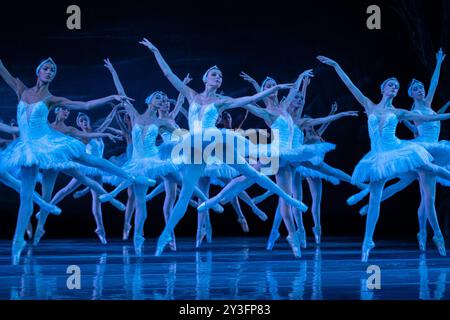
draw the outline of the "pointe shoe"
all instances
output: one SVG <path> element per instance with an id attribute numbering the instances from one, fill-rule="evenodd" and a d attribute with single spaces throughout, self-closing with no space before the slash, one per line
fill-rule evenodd
<path id="1" fill-rule="evenodd" d="M 249 231 L 248 223 L 247 222 L 245 218 L 241 218 L 243 219 L 238 219 L 238 223 L 239 223 L 243 231 L 243 232 L 248 233 Z"/>
<path id="2" fill-rule="evenodd" d="M 177 252 L 176 242 L 174 232 L 172 235 L 172 239 L 169 243 L 170 250 L 175 252 L 176 250 Z"/>
<path id="3" fill-rule="evenodd" d="M 134 243 L 135 252 L 136 256 L 141 257 L 142 255 L 142 250 L 143 244 L 145 240 L 145 239 L 143 236 L 139 235 L 134 235 L 133 241 Z"/>
<path id="4" fill-rule="evenodd" d="M 45 230 L 41 228 L 37 228 L 35 232 L 34 238 L 33 241 L 33 246 L 37 246 L 39 243 L 41 239 L 44 235 L 45 234 Z"/>
<path id="5" fill-rule="evenodd" d="M 50 204 L 46 202 L 44 202 L 40 204 L 40 206 L 41 210 L 49 212 L 51 214 L 56 215 L 60 215 L 62 211 L 60 208 L 54 205 Z"/>
<path id="6" fill-rule="evenodd" d="M 347 201 L 346 201 L 349 206 L 352 206 L 359 202 L 366 197 L 369 193 L 369 189 L 367 188 L 363 189 L 363 190 L 347 199 Z"/>
<path id="7" fill-rule="evenodd" d="M 258 208 L 254 208 L 253 211 L 258 217 L 260 219 L 263 221 L 267 221 L 268 217 L 267 216 L 263 211 Z"/>
<path id="8" fill-rule="evenodd" d="M 32 240 L 33 238 L 33 230 L 32 228 L 28 228 L 27 226 L 26 234 L 28 238 L 28 239 Z"/>
<path id="9" fill-rule="evenodd" d="M 134 176 L 136 177 L 132 177 L 132 181 L 137 184 L 145 185 L 149 187 L 151 187 L 155 185 L 156 183 L 156 181 L 152 179 L 142 176 Z"/>
<path id="10" fill-rule="evenodd" d="M 122 203 L 119 201 L 115 199 L 114 199 L 110 201 L 111 205 L 112 205 L 117 209 L 120 211 L 124 211 L 126 210 L 126 206 Z"/>
<path id="11" fill-rule="evenodd" d="M 126 224 L 128 225 L 124 226 L 122 241 L 123 240 L 125 241 L 129 239 L 129 235 L 131 228 L 132 228 L 130 224 Z"/>
<path id="12" fill-rule="evenodd" d="M 321 244 L 321 228 L 320 226 L 318 227 L 314 227 L 312 228 L 315 239 L 316 244 L 319 245 Z"/>
<path id="13" fill-rule="evenodd" d="M 269 239 L 267 243 L 266 250 L 267 250 L 271 251 L 273 248 L 277 240 L 279 239 L 280 235 L 278 231 L 275 232 L 270 234 Z"/>
<path id="14" fill-rule="evenodd" d="M 366 205 L 360 209 L 359 214 L 362 216 L 366 216 L 368 212 L 368 205 Z"/>
<path id="15" fill-rule="evenodd" d="M 446 254 L 445 241 L 442 235 L 438 236 L 434 236 L 433 238 L 433 241 L 435 244 L 438 250 L 440 255 L 442 256 L 446 256 Z"/>
<path id="16" fill-rule="evenodd" d="M 103 245 L 106 245 L 107 243 L 105 231 L 104 229 L 96 229 L 95 232 Z"/>
<path id="17" fill-rule="evenodd" d="M 217 204 L 211 207 L 208 206 L 206 201 L 197 206 L 198 213 L 199 212 L 206 211 L 210 209 L 217 213 L 222 213 L 224 212 L 224 208 L 219 204 Z"/>
<path id="18" fill-rule="evenodd" d="M 303 249 L 305 249 L 307 248 L 306 235 L 306 231 L 303 229 L 298 229 L 297 232 L 299 238 L 300 244 Z"/>
<path id="19" fill-rule="evenodd" d="M 206 230 L 205 228 L 201 228 L 201 229 L 198 233 L 197 231 L 196 239 L 196 243 L 195 247 L 198 248 L 200 247 L 203 240 L 206 236 Z"/>
<path id="20" fill-rule="evenodd" d="M 306 205 L 302 202 L 294 199 L 295 200 L 293 200 L 291 205 L 297 208 L 302 212 L 304 212 L 308 211 L 308 206 Z"/>
<path id="21" fill-rule="evenodd" d="M 290 245 L 295 257 L 297 258 L 301 258 L 301 249 L 300 240 L 297 232 L 296 232 L 292 234 L 291 234 L 286 238 L 288 242 Z"/>
<path id="22" fill-rule="evenodd" d="M 21 252 L 22 252 L 26 245 L 27 244 L 25 240 L 14 240 L 12 246 L 12 264 L 14 265 L 18 265 L 20 261 Z"/>
<path id="23" fill-rule="evenodd" d="M 170 233 L 167 233 L 163 231 L 163 232 L 159 238 L 157 243 L 157 247 L 155 252 L 155 256 L 161 256 L 161 255 L 163 252 L 166 245 L 172 240 L 171 235 Z"/>
<path id="24" fill-rule="evenodd" d="M 417 239 L 419 244 L 419 248 L 421 252 L 425 252 L 426 251 L 427 239 L 427 235 L 426 231 L 422 232 L 422 231 L 417 234 Z"/>
<path id="25" fill-rule="evenodd" d="M 361 261 L 364 262 L 368 262 L 370 252 L 374 247 L 375 249 L 375 243 L 372 241 L 366 241 L 366 239 L 363 243 L 362 250 L 362 256 Z"/>

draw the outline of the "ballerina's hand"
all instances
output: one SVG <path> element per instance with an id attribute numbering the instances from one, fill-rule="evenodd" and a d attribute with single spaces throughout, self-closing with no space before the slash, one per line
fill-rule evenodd
<path id="1" fill-rule="evenodd" d="M 158 50 L 148 39 L 144 38 L 143 39 L 143 40 L 139 42 L 141 44 L 145 46 L 153 52 L 159 51 Z"/>
<path id="2" fill-rule="evenodd" d="M 334 102 L 331 107 L 331 111 L 332 113 L 336 113 L 338 108 L 338 106 L 337 102 Z"/>
<path id="3" fill-rule="evenodd" d="M 241 71 L 240 76 L 242 78 L 246 81 L 250 82 L 251 83 L 257 83 L 256 80 L 255 80 L 250 76 L 244 72 Z"/>
<path id="4" fill-rule="evenodd" d="M 341 113 L 345 116 L 350 116 L 357 117 L 358 115 L 358 111 L 348 111 Z"/>
<path id="5" fill-rule="evenodd" d="M 443 51 L 442 48 L 441 48 L 436 55 L 436 58 L 438 63 L 442 63 L 444 60 L 446 56 Z"/>
<path id="6" fill-rule="evenodd" d="M 309 79 L 310 82 L 310 78 L 314 77 L 313 70 L 314 69 L 310 69 L 305 71 L 301 74 L 301 75 L 304 80 Z"/>
<path id="7" fill-rule="evenodd" d="M 338 63 L 335 61 L 331 59 L 324 56 L 318 56 L 317 59 L 321 62 L 328 65 L 335 67 L 338 66 Z"/>
<path id="8" fill-rule="evenodd" d="M 116 143 L 118 141 L 122 141 L 122 137 L 121 136 L 117 136 L 109 133 L 106 133 L 106 137 L 109 139 L 114 143 Z"/>
<path id="9" fill-rule="evenodd" d="M 114 99 L 114 100 L 119 101 L 125 103 L 130 103 L 131 101 L 135 101 L 135 100 L 129 97 L 122 95 L 113 95 Z"/>
<path id="10" fill-rule="evenodd" d="M 192 77 L 191 79 L 189 72 L 184 79 L 183 82 L 185 85 L 186 85 L 192 81 L 193 79 Z"/>
<path id="11" fill-rule="evenodd" d="M 115 71 L 115 70 L 112 64 L 109 59 L 110 58 L 106 58 L 105 60 L 104 58 L 104 65 L 108 70 L 112 72 Z"/>

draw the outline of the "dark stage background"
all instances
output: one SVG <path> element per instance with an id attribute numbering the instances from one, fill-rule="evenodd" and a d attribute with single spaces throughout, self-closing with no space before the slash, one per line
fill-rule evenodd
<path id="1" fill-rule="evenodd" d="M 333 101 L 338 101 L 340 110 L 362 110 L 331 68 L 322 66 L 315 58 L 318 54 L 330 56 L 338 61 L 362 90 L 373 99 L 379 99 L 379 84 L 388 77 L 397 76 L 402 85 L 396 106 L 409 108 L 412 104 L 406 93 L 407 84 L 414 77 L 428 83 L 434 66 L 434 54 L 442 45 L 449 52 L 449 1 L 319 1 L 213 1 L 209 3 L 197 1 L 129 1 L 120 3 L 97 1 L 69 1 L 29 3 L 10 1 L 7 7 L 3 3 L 0 15 L 1 44 L 0 57 L 11 72 L 31 87 L 35 83 L 34 69 L 41 59 L 51 56 L 58 65 L 58 75 L 51 88 L 53 94 L 75 99 L 91 99 L 115 93 L 110 74 L 103 66 L 103 59 L 109 57 L 116 67 L 129 96 L 137 100 L 136 105 L 143 111 L 145 107 L 143 100 L 151 92 L 160 88 L 175 98 L 177 93 L 164 77 L 150 51 L 137 43 L 146 36 L 158 47 L 176 73 L 182 78 L 188 71 L 194 78 L 193 87 L 202 90 L 201 76 L 206 69 L 215 64 L 222 69 L 224 76 L 223 92 L 232 96 L 252 94 L 251 86 L 239 78 L 239 71 L 245 71 L 261 82 L 267 74 L 281 82 L 292 82 L 305 69 L 314 68 L 315 76 L 308 92 L 306 113 L 316 117 L 326 115 Z M 330 126 L 325 135 L 326 140 L 337 144 L 337 150 L 327 156 L 327 163 L 351 173 L 355 164 L 370 149 L 365 116 L 360 111 L 360 117 L 342 120 Z M 365 219 L 358 215 L 358 207 L 348 207 L 344 201 L 357 189 L 344 183 L 336 188 L 325 183 L 322 210 L 323 235 L 328 236 L 362 236 Z M 414 238 L 417 231 L 417 210 L 420 198 L 417 183 L 382 206 L 381 218 L 377 231 L 377 236 Z M 46 237 L 94 237 L 95 224 L 90 211 L 90 197 L 75 201 L 70 196 L 60 205 L 64 213 L 59 217 L 49 216 Z M 2 185 L 1 190 L 0 238 L 12 238 L 20 195 Z M 222 215 L 212 214 L 214 234 L 223 236 L 242 234 L 231 207 Z M 252 235 L 268 235 L 277 199 L 272 197 L 261 205 L 270 217 L 269 222 L 264 223 L 255 218 L 243 204 Z M 162 200 L 162 195 L 148 205 L 147 237 L 156 237 L 163 228 Z M 103 210 L 108 237 L 121 237 L 123 214 L 106 203 Z M 5 122 L 15 116 L 16 97 L 3 81 L 0 85 L 0 115 Z M 366 28 L 366 7 L 377 3 L 382 9 L 382 30 L 371 31 Z M 444 63 L 441 82 L 435 100 L 435 110 L 449 99 L 449 58 Z M 80 32 L 66 29 L 66 7 L 77 3 L 81 8 L 82 24 Z M 195 237 L 196 211 L 191 208 L 176 230 L 179 235 Z M 439 187 L 437 206 L 442 223 L 448 225 L 448 192 Z M 106 141 L 106 157 L 123 153 L 125 144 L 112 145 Z M 262 122 L 250 115 L 243 128 L 264 127 Z M 108 111 L 100 109 L 90 113 L 94 119 L 100 119 Z M 398 136 L 411 139 L 411 135 L 404 127 L 399 127 Z M 309 212 L 304 218 L 309 233 L 312 220 Z M 68 182 L 68 178 L 60 176 L 56 189 Z M 309 192 L 305 184 L 305 202 L 310 205 Z M 443 125 L 442 138 L 448 138 L 447 125 Z M 242 115 L 242 109 L 231 112 L 236 119 Z M 258 194 L 263 191 L 255 186 L 250 193 Z M 69 121 L 72 125 L 77 112 L 73 112 Z M 125 193 L 119 198 L 125 201 Z"/>

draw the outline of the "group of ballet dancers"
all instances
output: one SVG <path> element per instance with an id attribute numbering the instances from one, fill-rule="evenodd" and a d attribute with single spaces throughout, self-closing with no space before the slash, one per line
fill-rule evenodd
<path id="1" fill-rule="evenodd" d="M 356 111 L 338 112 L 337 104 L 333 104 L 329 115 L 322 118 L 312 118 L 303 114 L 308 85 L 314 76 L 312 70 L 303 71 L 294 83 L 279 84 L 269 76 L 260 84 L 247 74 L 241 73 L 241 77 L 253 86 L 255 95 L 234 98 L 218 93 L 222 83 L 222 71 L 216 66 L 209 68 L 202 77 L 204 88 L 200 93 L 188 86 L 192 79 L 188 75 L 182 80 L 174 73 L 157 48 L 145 38 L 140 43 L 151 51 L 163 73 L 179 93 L 177 100 L 171 100 L 163 91 L 155 91 L 145 99 L 146 109 L 142 114 L 136 110 L 134 100 L 129 98 L 114 66 L 108 59 L 104 60 L 106 69 L 110 72 L 117 92 L 113 95 L 90 101 L 76 101 L 52 95 L 48 89 L 57 72 L 57 64 L 49 57 L 36 67 L 36 84 L 30 88 L 11 75 L 0 60 L 0 75 L 18 97 L 17 125 L 0 123 L 0 130 L 11 135 L 11 140 L 1 140 L 6 146 L 0 153 L 0 181 L 20 193 L 20 203 L 12 247 L 12 263 L 18 265 L 27 234 L 36 246 L 45 233 L 45 224 L 50 214 L 59 215 L 62 211 L 57 205 L 70 193 L 77 199 L 91 193 L 93 214 L 97 228 L 95 232 L 103 244 L 107 243 L 101 208 L 102 203 L 108 202 L 124 212 L 123 240 L 129 239 L 134 214 L 133 242 L 136 256 L 143 255 L 144 227 L 147 215 L 147 202 L 164 191 L 163 211 L 166 224 L 157 242 L 155 255 L 160 257 L 166 246 L 176 252 L 175 227 L 191 205 L 198 210 L 196 247 L 200 247 L 203 240 L 212 241 L 210 210 L 221 213 L 225 204 L 230 202 L 236 212 L 237 220 L 244 232 L 249 232 L 249 227 L 238 200 L 243 200 L 262 221 L 269 219 L 257 205 L 269 196 L 277 195 L 279 199 L 267 245 L 267 250 L 272 250 L 280 236 L 279 229 L 283 221 L 288 233 L 287 240 L 295 257 L 300 258 L 301 252 L 307 245 L 302 215 L 309 209 L 302 201 L 302 180 L 307 180 L 312 197 L 313 236 L 317 245 L 321 242 L 320 210 L 323 180 L 335 185 L 345 181 L 361 190 L 346 201 L 351 206 L 369 196 L 368 204 L 359 211 L 367 217 L 361 260 L 367 263 L 370 251 L 374 248 L 373 235 L 379 217 L 380 203 L 403 189 L 417 179 L 420 184 L 421 201 L 418 216 L 420 230 L 417 237 L 421 251 L 426 250 L 427 238 L 426 226 L 429 221 L 434 233 L 433 240 L 441 256 L 446 256 L 445 241 L 439 226 L 435 205 L 436 182 L 450 186 L 450 141 L 439 140 L 441 122 L 450 118 L 446 112 L 449 103 L 435 113 L 432 106 L 445 56 L 441 49 L 436 55 L 437 63 L 427 94 L 422 82 L 413 79 L 407 91 L 414 102 L 410 110 L 394 107 L 393 102 L 401 86 L 397 78 L 389 78 L 380 85 L 381 101 L 374 103 L 356 87 L 338 63 L 324 56 L 317 57 L 320 62 L 333 68 L 364 110 L 367 117 L 371 149 L 356 166 L 352 176 L 327 164 L 324 157 L 337 146 L 323 140 L 322 136 L 331 123 L 342 118 L 359 116 Z M 262 119 L 270 129 L 272 153 L 261 152 L 263 146 L 248 140 L 240 129 L 249 113 Z M 213 143 L 227 154 L 235 154 L 234 161 L 230 162 L 212 153 L 199 163 L 191 161 L 191 152 L 204 154 L 206 147 L 204 136 L 212 134 L 222 138 Z M 124 140 L 127 146 L 125 153 L 107 160 L 103 158 L 105 137 L 113 142 Z M 86 112 L 98 107 L 112 108 L 101 124 L 93 126 Z M 404 122 L 416 137 L 411 140 L 400 140 L 395 136 L 398 122 Z M 71 176 L 69 184 L 54 194 L 55 181 L 59 173 Z M 245 116 L 234 129 L 229 109 L 244 108 Z M 245 191 L 256 183 L 268 192 L 254 199 Z M 174 149 L 200 138 L 201 144 L 190 144 L 191 149 L 175 157 Z M 181 133 L 175 118 L 181 113 L 188 119 L 189 127 Z M 80 110 L 76 118 L 77 128 L 66 124 L 71 110 Z M 269 168 L 264 161 L 249 161 L 256 158 L 277 159 L 277 169 Z M 34 230 L 31 221 L 34 203 L 38 204 L 37 225 Z M 115 198 L 125 189 L 128 195 L 126 206 Z M 211 198 L 209 193 L 211 184 L 220 186 L 220 192 Z M 226 141 L 242 141 L 248 148 L 241 149 Z M 49 111 L 55 112 L 55 120 L 49 124 Z M 109 184 L 116 188 L 109 193 L 102 185 Z M 385 184 L 394 179 L 400 180 L 386 189 Z M 41 195 L 35 191 L 36 182 L 41 184 Z M 278 94 L 285 89 L 288 94 L 280 100 Z M 186 99 L 189 105 L 188 111 L 183 106 Z"/>

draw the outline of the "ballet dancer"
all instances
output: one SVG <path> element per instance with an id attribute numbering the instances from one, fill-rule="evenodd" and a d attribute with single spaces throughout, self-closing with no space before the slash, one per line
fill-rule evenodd
<path id="1" fill-rule="evenodd" d="M 445 257 L 446 253 L 442 233 L 439 224 L 435 207 L 436 185 L 436 180 L 445 186 L 450 186 L 450 181 L 439 179 L 435 175 L 421 176 L 415 173 L 410 173 L 402 176 L 399 182 L 385 189 L 382 196 L 382 202 L 408 186 L 415 180 L 419 180 L 421 195 L 421 202 L 418 210 L 419 230 L 417 238 L 421 252 L 426 250 L 427 234 L 426 227 L 428 219 L 434 232 L 434 240 L 441 255 Z M 421 145 L 433 156 L 435 164 L 449 168 L 450 166 L 450 142 L 445 140 L 439 141 L 440 131 L 441 125 L 439 121 L 429 122 L 424 122 L 416 121 L 413 125 L 409 121 L 405 121 L 406 126 L 417 136 L 412 141 Z M 408 94 L 414 101 L 411 111 L 420 115 L 433 115 L 445 113 L 449 104 L 447 104 L 436 113 L 432 108 L 432 103 L 439 81 L 441 66 L 446 56 L 441 49 L 436 55 L 436 66 L 431 80 L 429 89 L 427 94 L 423 83 L 415 79 L 412 81 L 408 90 Z M 364 216 L 367 212 L 367 205 L 361 209 L 360 213 Z"/>
<path id="2" fill-rule="evenodd" d="M 62 97 L 53 96 L 49 90 L 49 86 L 56 76 L 57 66 L 50 57 L 39 64 L 36 69 L 37 83 L 31 88 L 26 87 L 24 83 L 11 75 L 0 59 L 0 75 L 16 94 L 19 101 L 17 108 L 17 117 L 20 133 L 20 137 L 11 143 L 5 150 L 5 163 L 8 168 L 20 167 L 22 185 L 20 194 L 21 198 L 17 224 L 12 246 L 12 263 L 15 265 L 19 263 L 20 255 L 26 244 L 24 234 L 33 211 L 32 202 L 33 192 L 35 187 L 37 174 L 39 169 L 45 170 L 43 177 L 43 199 L 50 198 L 56 174 L 45 172 L 67 169 L 74 169 L 78 163 L 94 167 L 118 175 L 125 179 L 138 180 L 151 185 L 155 182 L 141 177 L 132 177 L 106 160 L 96 158 L 86 153 L 84 145 L 76 139 L 67 136 L 49 127 L 47 118 L 49 111 L 58 106 L 64 106 L 70 109 L 77 109 L 88 110 L 116 100 L 121 101 L 130 99 L 116 95 L 86 102 L 72 100 Z"/>
<path id="3" fill-rule="evenodd" d="M 318 56 L 319 61 L 334 68 L 338 75 L 366 112 L 368 119 L 368 128 L 371 141 L 371 151 L 361 159 L 355 168 L 352 179 L 357 182 L 369 182 L 370 199 L 366 223 L 366 231 L 362 249 L 362 261 L 367 263 L 371 249 L 375 247 L 373 236 L 380 212 L 380 206 L 382 191 L 387 180 L 408 172 L 416 171 L 423 181 L 428 181 L 435 175 L 447 180 L 450 176 L 450 172 L 432 162 L 434 158 L 419 144 L 398 139 L 395 134 L 398 122 L 406 120 L 421 122 L 430 122 L 450 119 L 450 115 L 424 115 L 402 109 L 398 109 L 393 106 L 393 101 L 399 91 L 399 81 L 395 78 L 390 78 L 384 81 L 381 86 L 382 99 L 378 104 L 374 103 L 361 92 L 353 83 L 337 62 L 323 56 Z M 434 241 L 438 248 L 444 246 L 443 238 L 435 237 Z M 431 212 L 431 202 L 427 201 L 427 213 Z M 428 194 L 427 199 L 431 199 L 430 190 L 423 190 Z"/>
<path id="4" fill-rule="evenodd" d="M 250 97 L 234 98 L 221 96 L 216 93 L 222 82 L 222 74 L 219 68 L 215 66 L 207 70 L 202 78 L 206 89 L 202 92 L 198 93 L 185 84 L 175 75 L 158 50 L 153 44 L 146 39 L 140 42 L 140 43 L 150 49 L 164 74 L 175 88 L 186 97 L 189 103 L 189 134 L 184 136 L 183 141 L 191 141 L 198 136 L 202 139 L 203 131 L 215 132 L 220 130 L 215 127 L 216 120 L 219 114 L 227 109 L 236 108 L 258 101 L 268 96 L 279 89 L 289 88 L 292 85 L 279 85 L 269 90 L 264 91 Z M 183 170 L 183 178 L 182 189 L 177 202 L 163 232 L 159 238 L 155 255 L 161 255 L 167 243 L 171 242 L 171 235 L 176 225 L 184 215 L 186 211 L 188 203 L 192 196 L 193 191 L 204 171 L 205 164 L 202 160 L 200 164 L 186 165 Z M 259 173 L 246 162 L 239 153 L 237 162 L 229 165 L 244 175 L 250 176 L 255 181 L 266 189 L 273 189 L 293 205 L 303 207 L 301 203 L 288 195 L 267 177 Z M 231 152 L 235 153 L 235 149 L 225 144 L 226 152 Z M 194 151 L 203 153 L 203 144 L 199 150 Z M 226 135 L 231 133 L 224 131 L 220 131 L 220 133 Z"/>
<path id="5" fill-rule="evenodd" d="M 90 117 L 84 113 L 79 113 L 76 119 L 76 123 L 81 131 L 71 130 L 74 137 L 78 137 L 86 146 L 86 152 L 96 157 L 103 158 L 104 148 L 103 138 L 109 138 L 113 143 L 117 140 L 121 140 L 122 136 L 116 136 L 110 133 L 105 132 L 109 127 L 121 105 L 117 104 L 99 127 L 94 130 L 91 126 Z M 96 222 L 97 227 L 95 231 L 102 244 L 107 244 L 106 235 L 103 223 L 101 204 L 98 199 L 98 195 L 93 189 L 87 188 L 91 190 L 92 200 L 92 213 Z M 81 184 L 77 179 L 73 178 L 68 184 L 56 193 L 51 202 L 53 204 L 57 204 L 61 201 L 68 195 L 75 191 Z M 97 169 L 85 166 L 81 166 L 77 169 L 102 186 L 103 182 L 102 177 L 104 173 Z M 51 125 L 54 129 L 61 131 L 65 129 L 58 130 L 60 127 L 65 126 L 62 119 L 66 119 L 69 111 L 62 108 L 57 109 L 57 120 Z M 64 114 L 61 117 L 60 113 Z"/>

